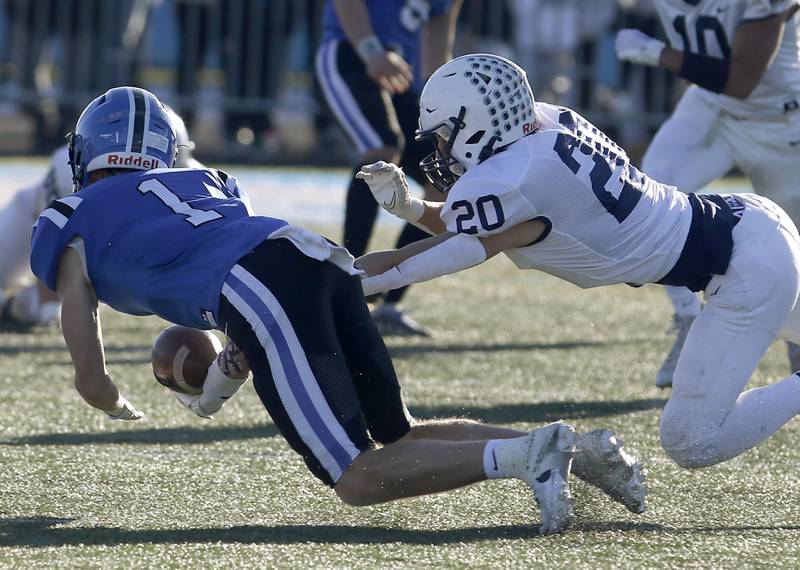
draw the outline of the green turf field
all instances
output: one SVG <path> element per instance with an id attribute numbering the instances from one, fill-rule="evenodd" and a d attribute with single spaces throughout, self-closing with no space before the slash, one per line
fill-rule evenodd
<path id="1" fill-rule="evenodd" d="M 158 319 L 125 317 L 106 309 L 103 320 L 109 366 L 121 389 L 147 417 L 138 423 L 113 423 L 83 403 L 71 385 L 72 370 L 58 329 L 3 330 L 0 339 L 0 568 L 332 568 L 422 567 L 587 568 L 792 568 L 800 565 L 800 533 L 798 424 L 794 421 L 761 447 L 721 466 L 695 472 L 682 471 L 667 460 L 658 443 L 658 416 L 668 394 L 653 387 L 653 377 L 667 346 L 668 301 L 658 287 L 619 287 L 585 291 L 536 272 L 519 272 L 504 258 L 478 268 L 418 287 L 407 303 L 417 318 L 438 333 L 434 339 L 387 341 L 411 408 L 421 419 L 457 415 L 528 429 L 562 417 L 581 430 L 612 426 L 649 468 L 650 499 L 648 512 L 637 517 L 576 480 L 573 485 L 578 523 L 562 536 L 539 537 L 537 533 L 538 515 L 527 487 L 515 481 L 485 483 L 452 493 L 359 509 L 340 504 L 332 492 L 312 478 L 278 435 L 249 384 L 213 421 L 202 421 L 185 410 L 151 378 L 149 345 L 164 323 Z M 761 384 L 787 374 L 783 346 L 774 346 L 753 381 Z"/>

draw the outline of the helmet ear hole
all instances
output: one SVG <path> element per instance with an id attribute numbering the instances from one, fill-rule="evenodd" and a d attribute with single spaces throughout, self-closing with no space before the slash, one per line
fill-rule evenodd
<path id="1" fill-rule="evenodd" d="M 477 144 L 483 137 L 485 133 L 485 130 L 479 130 L 472 134 L 465 142 L 465 144 Z"/>

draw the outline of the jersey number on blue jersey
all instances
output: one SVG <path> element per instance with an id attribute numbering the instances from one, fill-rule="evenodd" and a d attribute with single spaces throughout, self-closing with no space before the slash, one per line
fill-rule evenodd
<path id="1" fill-rule="evenodd" d="M 139 184 L 138 189 L 142 194 L 152 193 L 177 214 L 181 214 L 187 216 L 186 221 L 196 227 L 207 222 L 215 220 L 224 217 L 214 210 L 203 210 L 194 208 L 190 206 L 160 181 L 156 179 L 149 179 Z"/>
<path id="2" fill-rule="evenodd" d="M 588 175 L 588 182 L 593 192 L 607 212 L 621 223 L 629 216 L 641 197 L 642 192 L 640 180 L 641 174 L 619 155 L 622 151 L 605 135 L 595 129 L 595 133 L 585 132 L 580 130 L 573 114 L 566 110 L 559 115 L 559 123 L 572 131 L 559 134 L 554 145 L 554 150 L 565 165 L 575 174 L 586 180 L 587 172 L 582 166 L 591 165 Z"/>

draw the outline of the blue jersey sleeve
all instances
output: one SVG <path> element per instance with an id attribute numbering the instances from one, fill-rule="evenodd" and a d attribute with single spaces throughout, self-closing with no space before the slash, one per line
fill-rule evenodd
<path id="1" fill-rule="evenodd" d="M 30 265 L 35 276 L 45 283 L 47 287 L 54 291 L 56 290 L 56 281 L 60 258 L 64 248 L 74 235 L 64 230 L 72 214 L 82 201 L 80 197 L 72 195 L 51 202 L 49 206 L 43 210 L 33 228 L 32 235 Z"/>

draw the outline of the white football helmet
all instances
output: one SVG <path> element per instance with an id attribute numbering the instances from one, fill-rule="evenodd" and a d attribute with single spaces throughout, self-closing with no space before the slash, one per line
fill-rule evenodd
<path id="1" fill-rule="evenodd" d="M 482 162 L 504 147 L 535 131 L 537 120 L 534 96 L 524 70 L 510 60 L 491 54 L 469 54 L 454 59 L 437 69 L 424 86 L 420 99 L 420 117 L 416 140 L 432 138 L 437 150 L 421 161 L 420 166 L 434 185 L 443 192 L 448 190 L 465 171 Z"/>
<path id="2" fill-rule="evenodd" d="M 174 167 L 179 168 L 203 168 L 204 166 L 194 158 L 192 154 L 196 147 L 195 143 L 190 138 L 187 127 L 183 120 L 171 106 L 164 104 L 170 121 L 176 134 L 176 143 L 178 152 Z"/>

